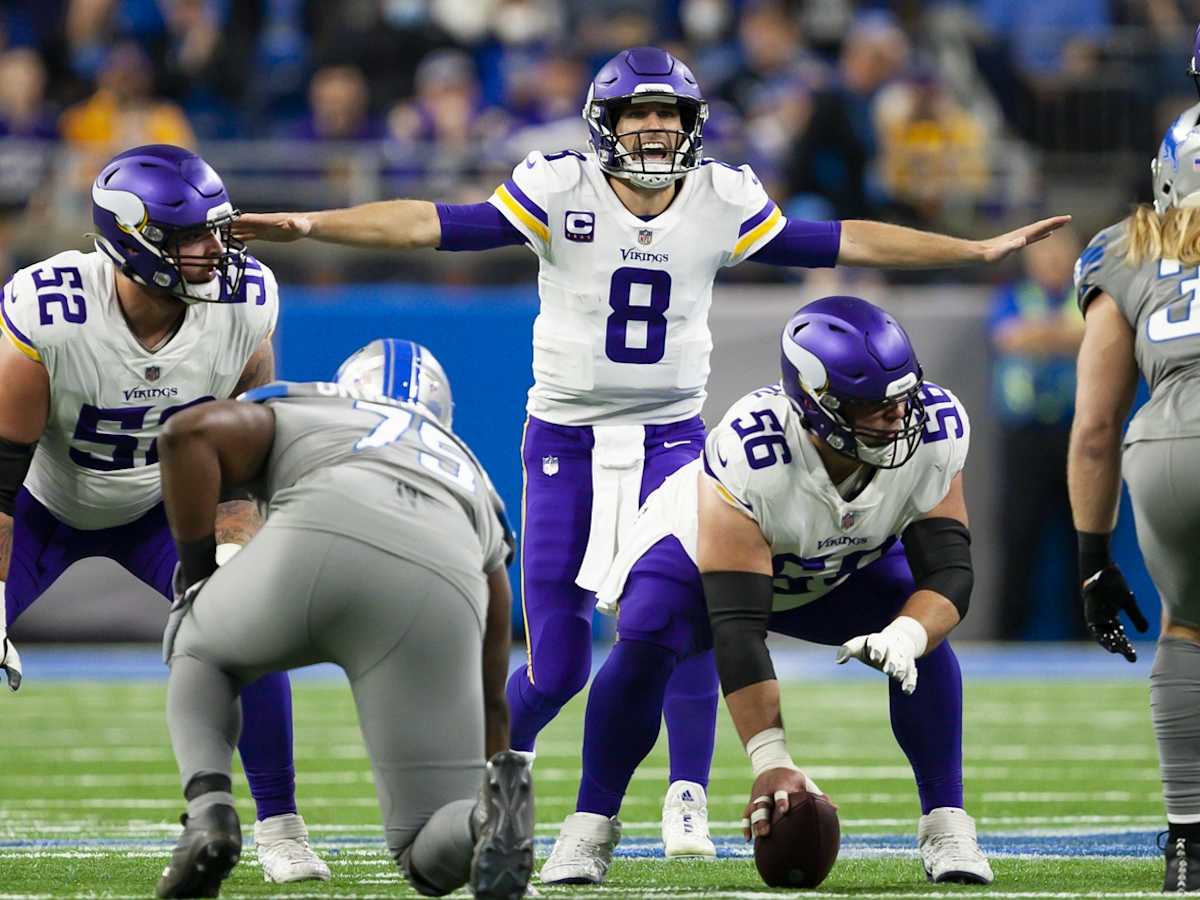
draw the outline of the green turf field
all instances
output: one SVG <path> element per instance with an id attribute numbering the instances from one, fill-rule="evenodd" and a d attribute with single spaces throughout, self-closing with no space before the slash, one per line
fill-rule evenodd
<path id="1" fill-rule="evenodd" d="M 980 681 L 966 686 L 966 756 L 967 808 L 977 819 L 998 879 L 990 889 L 927 886 L 913 847 L 918 809 L 910 772 L 891 736 L 883 677 L 785 685 L 785 714 L 794 756 L 841 807 L 844 854 L 820 893 L 894 897 L 986 893 L 997 897 L 1136 896 L 1158 892 L 1162 868 L 1151 834 L 1163 820 L 1146 682 Z M 0 695 L 0 899 L 19 896 L 149 896 L 175 837 L 182 805 L 164 719 L 164 681 L 72 682 L 28 679 L 19 695 Z M 375 798 L 348 689 L 341 681 L 294 681 L 300 809 L 333 872 L 333 882 L 277 886 L 264 884 L 251 848 L 226 885 L 222 896 L 360 897 L 410 895 L 383 848 Z M 711 863 L 667 863 L 656 859 L 659 806 L 666 779 L 664 738 L 639 772 L 622 812 L 626 837 L 605 888 L 538 888 L 545 897 L 751 897 L 779 895 L 761 885 L 735 826 L 750 783 L 749 768 L 722 709 L 709 812 L 723 858 Z M 535 774 L 540 859 L 563 816 L 572 810 L 577 783 L 583 703 L 580 697 L 543 733 Z M 236 778 L 244 824 L 254 819 L 243 780 Z"/>

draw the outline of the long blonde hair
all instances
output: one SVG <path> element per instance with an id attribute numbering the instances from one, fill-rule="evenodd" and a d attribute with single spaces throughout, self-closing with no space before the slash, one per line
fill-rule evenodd
<path id="1" fill-rule="evenodd" d="M 1186 208 L 1170 207 L 1162 216 L 1149 204 L 1139 204 L 1129 218 L 1128 243 L 1125 260 L 1128 264 L 1136 266 L 1147 260 L 1160 259 L 1178 260 L 1184 266 L 1200 266 L 1200 208 L 1190 207 Z"/>

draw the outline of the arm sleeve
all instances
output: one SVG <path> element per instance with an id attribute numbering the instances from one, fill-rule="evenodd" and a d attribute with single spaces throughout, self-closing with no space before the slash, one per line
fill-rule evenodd
<path id="1" fill-rule="evenodd" d="M 512 177 L 497 187 L 487 202 L 500 212 L 503 216 L 539 256 L 545 256 L 549 252 L 551 236 L 546 208 L 550 182 L 555 176 L 550 164 L 541 153 L 533 152 L 514 168 Z"/>
<path id="2" fill-rule="evenodd" d="M 1121 307 L 1131 291 L 1132 285 L 1138 274 L 1137 269 L 1126 264 L 1127 230 L 1124 222 L 1099 232 L 1082 252 L 1075 265 L 1075 281 L 1078 304 L 1082 312 L 1086 312 L 1087 305 L 1100 292 L 1109 293 Z"/>
<path id="3" fill-rule="evenodd" d="M 801 220 L 784 220 L 783 228 L 750 257 L 750 261 L 778 266 L 814 268 L 835 267 L 840 247 L 841 221 L 816 222 Z"/>
<path id="4" fill-rule="evenodd" d="M 458 205 L 438 203 L 436 207 L 441 226 L 441 241 L 437 249 L 447 251 L 473 251 L 520 245 L 528 243 L 526 236 L 512 224 L 498 208 L 488 201 L 482 203 Z"/>

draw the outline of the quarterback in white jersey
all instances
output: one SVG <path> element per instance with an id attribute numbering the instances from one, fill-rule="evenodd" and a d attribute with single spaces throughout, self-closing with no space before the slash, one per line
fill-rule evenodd
<path id="1" fill-rule="evenodd" d="M 1059 227 L 1068 217 L 1052 218 L 986 241 L 967 241 L 866 221 L 810 222 L 786 219 L 747 166 L 734 167 L 703 157 L 703 131 L 709 108 L 689 67 L 662 49 L 640 46 L 620 52 L 594 76 L 583 109 L 592 152 L 530 153 L 486 202 L 461 205 L 395 199 L 341 210 L 242 216 L 234 228 L 240 238 L 286 241 L 303 237 L 362 246 L 470 251 L 525 244 L 538 256 L 540 311 L 534 327 L 534 377 L 522 450 L 525 485 L 522 508 L 521 579 L 528 662 L 509 679 L 512 748 L 532 754 L 537 733 L 586 682 L 590 671 L 593 595 L 616 553 L 617 535 L 666 476 L 698 457 L 705 432 L 701 418 L 712 343 L 707 322 L 714 278 L 721 268 L 748 260 L 782 266 L 862 265 L 894 267 L 942 266 L 996 260 Z M 712 748 L 718 685 L 710 657 L 700 656 L 678 668 L 665 706 L 672 760 L 663 834 L 668 856 L 712 856 L 713 846 L 701 829 L 684 825 L 683 816 L 702 810 Z"/>
<path id="2" fill-rule="evenodd" d="M 4 287 L 0 305 L 0 375 L 6 386 L 0 406 L 0 521 L 12 540 L 4 541 L 5 617 L 0 621 L 1 661 L 14 691 L 20 684 L 20 663 L 6 630 L 73 563 L 92 557 L 107 557 L 170 600 L 177 555 L 162 507 L 157 438 L 170 416 L 197 403 L 230 396 L 274 378 L 274 359 L 270 341 L 279 310 L 275 276 L 232 239 L 228 228 L 236 215 L 218 175 L 199 157 L 184 148 L 153 144 L 126 151 L 105 165 L 92 188 L 95 252 L 65 251 L 16 273 Z M 328 867 L 309 849 L 304 823 L 296 812 L 291 744 L 290 688 L 285 675 L 268 675 L 242 693 L 246 731 L 240 748 L 258 811 L 256 839 L 267 880 L 288 881 L 330 877 Z M 225 503 L 218 531 L 226 556 L 249 538 L 257 524 L 251 503 Z M 218 552 L 215 542 L 205 557 L 215 569 Z"/>
<path id="3" fill-rule="evenodd" d="M 745 819 L 746 833 L 765 834 L 793 791 L 818 790 L 791 762 L 780 719 L 779 688 L 764 641 L 767 630 L 839 646 L 838 662 L 856 658 L 890 675 L 892 727 L 913 768 L 922 807 L 918 841 L 927 875 L 934 881 L 991 882 L 992 873 L 975 840 L 973 820 L 962 810 L 961 672 L 945 637 L 966 611 L 972 582 L 962 476 L 969 443 L 969 418 L 952 394 L 926 381 L 904 329 L 882 310 L 853 297 L 829 297 L 806 306 L 789 321 L 782 334 L 782 384 L 753 392 L 736 403 L 708 437 L 702 458 L 669 477 L 640 511 L 599 594 L 601 606 L 618 613 L 618 640 L 611 657 L 627 660 L 620 669 L 606 662 L 596 676 L 586 713 L 582 781 L 595 786 L 581 795 L 540 875 L 542 881 L 603 881 L 621 831 L 616 816 L 630 778 L 657 738 L 666 682 L 679 662 L 713 648 L 732 718 L 751 758 L 755 781 Z M 623 765 L 594 763 L 588 748 L 619 733 Z"/>

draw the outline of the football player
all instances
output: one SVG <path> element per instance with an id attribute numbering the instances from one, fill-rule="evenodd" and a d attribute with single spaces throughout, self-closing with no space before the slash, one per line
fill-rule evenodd
<path id="1" fill-rule="evenodd" d="M 234 226 L 239 237 L 286 241 L 302 237 L 366 246 L 467 251 L 525 244 L 539 257 L 540 312 L 534 326 L 534 376 L 522 449 L 524 479 L 521 556 L 522 590 L 528 662 L 509 679 L 513 748 L 533 754 L 536 735 L 585 684 L 590 673 L 593 594 L 612 560 L 619 530 L 666 476 L 698 457 L 705 432 L 701 418 L 712 343 L 707 321 L 714 279 L 719 269 L 749 260 L 784 266 L 860 265 L 894 267 L 946 266 L 999 259 L 1067 222 L 1058 216 L 986 241 L 966 241 L 873 222 L 809 222 L 786 219 L 748 166 L 734 167 L 703 156 L 703 132 L 709 108 L 688 66 L 659 48 L 641 47 L 617 53 L 592 80 L 583 109 L 592 152 L 530 153 L 486 202 L 461 206 L 400 199 L 333 211 L 243 216 Z M 670 750 L 670 785 L 664 809 L 663 833 L 667 856 L 714 855 L 704 822 L 704 788 L 712 755 L 717 691 L 711 657 L 703 654 L 679 666 L 668 688 L 665 708 Z"/>
<path id="2" fill-rule="evenodd" d="M 787 793 L 817 789 L 793 763 L 780 714 L 780 689 L 764 639 L 768 630 L 839 648 L 837 662 L 857 659 L 888 674 L 892 731 L 913 768 L 921 806 L 917 843 L 927 876 L 934 882 L 991 883 L 993 874 L 977 843 L 973 819 L 963 811 L 961 673 L 947 637 L 967 611 L 973 576 L 962 477 L 970 436 L 967 414 L 952 393 L 926 381 L 905 330 L 884 311 L 857 297 L 828 297 L 807 305 L 789 320 L 781 336 L 782 383 L 753 392 L 736 403 L 708 436 L 701 458 L 668 477 L 639 513 L 599 594 L 601 608 L 618 611 L 618 642 L 596 676 L 586 711 L 582 782 L 576 812 L 568 817 L 540 876 L 544 882 L 601 882 L 621 833 L 616 816 L 629 780 L 656 740 L 666 682 L 680 662 L 713 648 L 730 715 L 750 758 L 755 780 L 745 814 L 746 834 L 764 835 L 787 808 Z M 600 741 L 617 744 L 601 765 L 591 748 Z"/>
<path id="3" fill-rule="evenodd" d="M 375 340 L 342 363 L 335 384 L 270 384 L 231 400 L 205 404 L 171 419 L 161 436 L 164 507 L 180 552 L 177 597 L 164 639 L 164 658 L 169 661 L 168 722 L 188 801 L 185 829 L 157 889 L 160 897 L 216 896 L 220 882 L 238 860 L 241 834 L 231 792 L 231 757 L 239 726 L 237 690 L 269 671 L 328 661 L 342 666 L 350 681 L 373 768 L 389 849 L 412 885 L 423 895 L 441 896 L 469 881 L 476 898 L 523 897 L 533 862 L 533 807 L 527 760 L 508 750 L 505 693 L 512 598 L 506 570 L 514 545 L 501 504 L 485 472 L 466 445 L 453 434 L 451 387 L 436 357 L 413 341 Z M 217 571 L 214 524 L 220 489 L 251 484 L 267 511 L 266 525 L 239 555 Z M 485 736 L 490 759 L 484 773 Z"/>
<path id="4" fill-rule="evenodd" d="M 121 152 L 102 169 L 92 188 L 95 252 L 65 251 L 16 273 L 5 287 L 0 308 L 0 381 L 0 500 L 4 537 L 0 569 L 6 570 L 5 619 L 0 621 L 8 680 L 14 690 L 20 685 L 20 661 L 5 631 L 69 566 L 82 559 L 106 556 L 169 599 L 176 556 L 161 504 L 158 437 L 164 424 L 181 410 L 216 397 L 227 397 L 273 378 L 274 360 L 270 339 L 278 314 L 275 276 L 229 235 L 236 212 L 217 173 L 202 159 L 184 148 L 153 144 Z M 290 686 L 282 673 L 248 685 L 243 695 L 248 727 L 239 749 L 258 811 L 254 837 L 267 881 L 329 879 L 329 869 L 308 846 L 306 827 L 295 806 Z M 220 530 L 223 557 L 228 557 L 258 526 L 252 505 L 244 500 L 224 505 Z"/>
<path id="5" fill-rule="evenodd" d="M 1200 506 L 1193 496 L 1200 476 L 1200 104 L 1187 109 L 1169 128 L 1152 163 L 1153 206 L 1141 205 L 1126 219 L 1100 232 L 1082 253 L 1076 267 L 1077 295 L 1085 316 L 1085 332 L 1077 364 L 1077 395 L 1068 459 L 1068 485 L 1077 535 L 1084 616 L 1099 645 L 1134 662 L 1137 655 L 1119 618 L 1122 610 L 1141 632 L 1149 627 L 1110 552 L 1110 537 L 1116 523 L 1122 474 L 1130 490 L 1139 545 L 1163 606 L 1162 627 L 1151 676 L 1151 710 L 1158 743 L 1167 815 L 1165 893 L 1200 892 L 1200 705 L 1200 565 L 1196 551 Z M 1134 398 L 1139 372 L 1149 384 L 1150 398 L 1123 430 Z"/>

